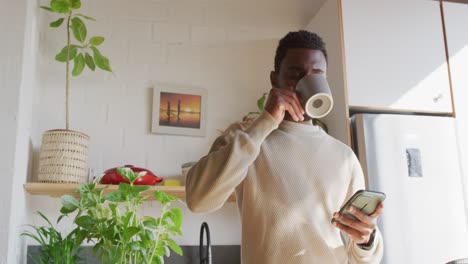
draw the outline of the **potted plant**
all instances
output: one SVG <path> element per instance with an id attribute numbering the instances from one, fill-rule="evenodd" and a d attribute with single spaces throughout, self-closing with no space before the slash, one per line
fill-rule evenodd
<path id="1" fill-rule="evenodd" d="M 60 17 L 55 21 L 50 23 L 50 27 L 57 28 L 64 25 L 66 29 L 66 44 L 59 53 L 55 56 L 55 60 L 65 63 L 65 129 L 58 129 L 46 131 L 43 135 L 41 148 L 38 180 L 44 182 L 74 182 L 79 183 L 88 181 L 88 152 L 89 136 L 83 133 L 70 130 L 69 113 L 69 104 L 70 74 L 75 77 L 80 75 L 86 67 L 93 71 L 97 68 L 111 72 L 112 70 L 110 66 L 108 58 L 99 51 L 98 46 L 104 42 L 104 38 L 100 36 L 94 36 L 88 39 L 87 30 L 86 26 L 82 18 L 87 20 L 96 21 L 93 18 L 76 12 L 81 8 L 81 0 L 51 0 L 49 6 L 41 6 L 41 8 L 58 15 Z M 76 41 L 71 41 L 73 36 Z"/>
<path id="2" fill-rule="evenodd" d="M 58 264 L 69 264 L 80 263 L 79 253 L 81 252 L 80 244 L 76 244 L 76 231 L 70 232 L 68 235 L 64 236 L 58 231 L 47 217 L 40 212 L 37 212 L 43 220 L 47 222 L 48 226 L 41 226 L 37 227 L 32 225 L 27 225 L 35 231 L 24 231 L 21 235 L 29 237 L 36 241 L 40 247 L 38 252 L 39 256 L 31 256 L 35 264 L 47 264 L 51 263 Z M 63 217 L 59 217 L 56 224 L 58 224 Z"/>
<path id="3" fill-rule="evenodd" d="M 75 213 L 73 223 L 75 228 L 63 239 L 56 239 L 61 236 L 59 232 L 55 230 L 50 222 L 44 215 L 39 213 L 48 223 L 49 227 L 32 227 L 37 233 L 27 232 L 22 234 L 37 240 L 41 245 L 40 256 L 36 259 L 36 263 L 63 263 L 72 264 L 79 260 L 78 256 L 80 245 L 85 241 L 93 244 L 93 251 L 99 258 L 102 263 L 130 264 L 151 263 L 164 263 L 164 256 L 169 257 L 172 251 L 182 256 L 182 250 L 172 237 L 178 235 L 183 235 L 180 229 L 182 222 L 182 213 L 179 207 L 169 207 L 179 199 L 157 190 L 151 193 L 162 205 L 160 216 L 156 218 L 149 216 L 138 217 L 137 213 L 138 209 L 148 197 L 143 193 L 153 187 L 138 185 L 134 185 L 135 180 L 143 176 L 145 172 L 136 173 L 129 168 L 118 168 L 119 173 L 131 184 L 121 183 L 117 191 L 104 194 L 106 188 L 98 188 L 99 178 L 91 183 L 82 184 L 76 191 L 80 195 L 80 199 L 76 199 L 72 196 L 66 195 L 61 197 L 62 206 L 60 219 Z M 66 247 L 60 247 L 59 241 L 65 241 L 70 245 Z"/>

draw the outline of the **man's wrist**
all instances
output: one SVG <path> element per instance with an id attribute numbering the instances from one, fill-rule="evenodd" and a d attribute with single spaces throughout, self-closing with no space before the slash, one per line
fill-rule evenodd
<path id="1" fill-rule="evenodd" d="M 372 249 L 374 243 L 375 237 L 376 229 L 374 229 L 371 234 L 368 242 L 367 243 L 357 244 L 357 246 L 361 249 L 365 250 L 369 250 Z"/>

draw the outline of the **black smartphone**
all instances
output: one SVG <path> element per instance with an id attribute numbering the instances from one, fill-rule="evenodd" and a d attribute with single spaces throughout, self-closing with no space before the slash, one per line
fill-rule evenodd
<path id="1" fill-rule="evenodd" d="M 361 211 L 368 215 L 372 214 L 377 208 L 379 204 L 385 200 L 386 196 L 384 193 L 380 192 L 365 190 L 358 190 L 341 208 L 339 213 L 349 218 L 355 220 L 359 220 L 351 214 L 346 210 L 350 205 L 355 207 Z M 339 220 L 333 218 L 331 221 L 332 223 Z"/>

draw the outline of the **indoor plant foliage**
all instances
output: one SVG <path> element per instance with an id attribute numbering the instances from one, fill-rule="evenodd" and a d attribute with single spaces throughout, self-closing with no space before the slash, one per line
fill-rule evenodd
<path id="1" fill-rule="evenodd" d="M 46 216 L 40 212 L 37 213 L 48 223 L 48 226 L 42 226 L 38 227 L 31 225 L 27 225 L 36 232 L 26 231 L 21 235 L 30 237 L 40 244 L 39 252 L 39 256 L 33 259 L 34 263 L 39 264 L 47 264 L 51 263 L 56 264 L 72 264 L 80 262 L 79 254 L 81 250 L 80 245 L 76 243 L 76 231 L 70 232 L 67 236 L 63 237 L 61 233 L 57 230 Z M 63 217 L 59 217 L 56 224 L 58 224 Z"/>
<path id="2" fill-rule="evenodd" d="M 87 28 L 83 20 L 95 21 L 95 19 L 77 12 L 81 7 L 81 0 L 51 0 L 49 6 L 41 6 L 41 8 L 51 12 L 59 16 L 58 19 L 50 23 L 50 27 L 55 28 L 64 26 L 66 30 L 66 44 L 59 53 L 55 56 L 55 60 L 65 63 L 65 129 L 58 129 L 46 131 L 43 135 L 41 149 L 40 151 L 38 180 L 42 182 L 51 182 L 55 183 L 59 182 L 82 183 L 88 181 L 88 154 L 89 136 L 83 133 L 70 130 L 69 113 L 69 104 L 70 74 L 73 76 L 79 76 L 86 67 L 93 71 L 97 68 L 107 71 L 112 71 L 109 62 L 108 58 L 103 55 L 98 48 L 104 41 L 104 38 L 100 36 L 94 36 L 88 39 Z"/>
<path id="3" fill-rule="evenodd" d="M 81 0 L 50 0 L 50 6 L 41 6 L 41 8 L 62 16 L 55 21 L 50 23 L 50 27 L 57 28 L 63 25 L 66 27 L 67 37 L 67 42 L 64 48 L 55 56 L 55 60 L 66 63 L 66 129 L 69 130 L 69 88 L 70 64 L 73 62 L 72 76 L 79 76 L 87 66 L 93 72 L 97 67 L 103 70 L 112 72 L 108 58 L 101 54 L 97 46 L 101 45 L 105 41 L 104 37 L 98 36 L 94 36 L 88 39 L 86 26 L 82 18 L 93 21 L 95 21 L 94 18 L 74 12 L 81 8 Z M 71 37 L 72 33 L 78 43 L 73 45 Z"/>
<path id="4" fill-rule="evenodd" d="M 163 205 L 159 219 L 148 216 L 138 217 L 137 212 L 139 207 L 148 197 L 142 193 L 152 188 L 149 186 L 133 185 L 134 181 L 146 172 L 136 173 L 128 168 L 119 168 L 118 172 L 131 184 L 121 183 L 117 191 L 104 194 L 106 187 L 98 189 L 99 178 L 92 183 L 83 184 L 76 190 L 81 199 L 76 199 L 68 194 L 61 197 L 62 206 L 60 219 L 71 214 L 75 214 L 73 222 L 75 227 L 67 237 L 71 237 L 76 248 L 84 242 L 94 244 L 93 251 L 99 258 L 102 263 L 132 264 L 141 263 L 164 263 L 164 256 L 170 256 L 171 250 L 182 256 L 182 250 L 171 237 L 182 234 L 180 229 L 182 222 L 182 211 L 177 207 L 169 206 L 178 199 L 161 191 L 155 191 L 151 194 Z"/>

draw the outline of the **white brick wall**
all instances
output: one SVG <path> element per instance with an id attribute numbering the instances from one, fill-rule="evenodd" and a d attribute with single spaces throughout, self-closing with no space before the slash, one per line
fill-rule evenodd
<path id="1" fill-rule="evenodd" d="M 160 43 L 179 44 L 190 43 L 190 24 L 174 23 L 173 24 L 167 23 L 153 23 L 152 34 L 153 40 Z"/>
<path id="2" fill-rule="evenodd" d="M 73 78 L 71 84 L 71 128 L 91 135 L 90 165 L 97 174 L 108 168 L 128 164 L 147 167 L 162 177 L 179 176 L 181 164 L 198 159 L 205 155 L 220 129 L 239 119 L 248 111 L 256 110 L 256 100 L 264 92 L 270 89 L 269 76 L 278 39 L 288 31 L 304 27 L 299 21 L 309 21 L 311 16 L 291 9 L 287 12 L 280 12 L 284 5 L 281 1 L 259 1 L 261 6 L 255 6 L 251 1 L 181 0 L 174 1 L 126 0 L 111 0 L 83 1 L 83 12 L 97 19 L 96 23 L 87 23 L 89 32 L 107 37 L 100 51 L 110 58 L 115 74 L 86 72 L 79 79 Z M 203 87 L 208 91 L 207 137 L 190 137 L 150 134 L 152 95 L 151 86 L 177 85 Z M 37 156 L 41 135 L 45 130 L 64 127 L 64 86 L 63 67 L 52 61 L 53 56 L 64 44 L 63 32 L 48 29 L 47 25 L 53 18 L 42 11 L 39 18 L 41 41 L 38 60 L 39 76 L 33 125 L 33 145 Z M 184 237 L 178 240 L 184 244 L 198 244 L 198 232 L 202 220 L 207 220 L 213 228 L 213 244 L 240 244 L 240 226 L 235 204 L 231 203 L 216 213 L 205 216 L 193 215 L 184 209 Z M 52 215 L 59 210 L 57 200 L 29 196 L 29 212 L 40 209 Z M 144 210 L 158 210 L 157 205 Z"/>

